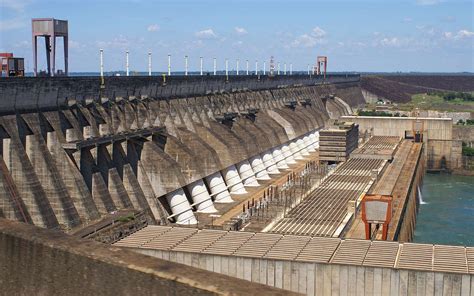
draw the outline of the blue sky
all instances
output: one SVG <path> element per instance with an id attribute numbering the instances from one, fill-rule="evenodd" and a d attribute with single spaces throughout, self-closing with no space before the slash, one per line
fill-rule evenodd
<path id="1" fill-rule="evenodd" d="M 234 68 L 236 59 L 240 59 L 240 69 L 244 68 L 246 59 L 250 60 L 251 69 L 255 68 L 255 60 L 268 61 L 272 54 L 277 62 L 293 64 L 293 70 L 306 70 L 308 63 L 313 64 L 317 55 L 326 55 L 329 59 L 328 71 L 402 71 L 447 72 L 474 71 L 473 53 L 474 49 L 474 14 L 473 1 L 441 0 L 373 0 L 357 1 L 325 0 L 293 0 L 279 1 L 259 0 L 221 1 L 177 0 L 173 1 L 117 0 L 0 0 L 1 17 L 0 24 L 0 52 L 13 51 L 15 55 L 25 57 L 28 70 L 32 70 L 31 27 L 31 17 L 52 17 L 69 20 L 70 46 L 70 71 L 99 71 L 99 47 L 105 50 L 105 71 L 123 70 L 125 66 L 125 51 L 130 50 L 130 70 L 147 71 L 147 51 L 153 52 L 153 71 L 166 71 L 168 54 L 172 55 L 172 70 L 184 70 L 184 56 L 189 55 L 189 70 L 199 70 L 199 57 L 204 56 L 204 69 L 212 71 L 212 58 L 216 56 L 219 69 L 224 69 L 224 60 L 228 57 L 230 68 Z M 41 54 L 39 69 L 45 69 L 45 60 Z M 63 68 L 60 61 L 58 69 Z"/>

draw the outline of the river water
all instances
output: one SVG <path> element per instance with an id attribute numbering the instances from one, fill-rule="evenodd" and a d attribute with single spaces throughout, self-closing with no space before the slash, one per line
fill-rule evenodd
<path id="1" fill-rule="evenodd" d="M 426 174 L 424 178 L 421 190 L 423 201 L 420 206 L 415 229 L 414 242 L 424 243 L 459 245 L 474 246 L 474 177 L 470 176 L 460 176 L 441 174 Z"/>

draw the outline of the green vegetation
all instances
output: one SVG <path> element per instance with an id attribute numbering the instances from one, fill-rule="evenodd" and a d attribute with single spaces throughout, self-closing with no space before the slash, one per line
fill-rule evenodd
<path id="1" fill-rule="evenodd" d="M 474 156 L 474 147 L 468 147 L 464 141 L 462 144 L 462 155 L 467 156 Z"/>
<path id="2" fill-rule="evenodd" d="M 411 102 L 399 105 L 399 109 L 409 111 L 419 108 L 421 110 L 432 110 L 452 112 L 474 112 L 474 95 L 470 93 L 450 92 L 433 92 L 426 94 L 416 94 L 412 96 Z"/>
<path id="3" fill-rule="evenodd" d="M 387 112 L 383 111 L 369 110 L 358 110 L 357 115 L 362 116 L 371 116 L 390 117 L 408 117 L 405 115 L 401 115 L 398 112 L 394 114 Z"/>
<path id="4" fill-rule="evenodd" d="M 117 219 L 117 221 L 125 223 L 131 221 L 135 219 L 135 218 L 134 214 L 130 214 L 126 216 L 123 216 Z"/>
<path id="5" fill-rule="evenodd" d="M 468 119 L 465 121 L 461 119 L 455 124 L 458 125 L 474 125 L 474 120 L 472 119 Z"/>
<path id="6" fill-rule="evenodd" d="M 442 98 L 446 101 L 452 101 L 458 99 L 462 100 L 463 101 L 474 101 L 474 95 L 470 93 L 462 92 L 431 92 L 427 94 L 433 96 L 435 96 L 444 97 Z"/>

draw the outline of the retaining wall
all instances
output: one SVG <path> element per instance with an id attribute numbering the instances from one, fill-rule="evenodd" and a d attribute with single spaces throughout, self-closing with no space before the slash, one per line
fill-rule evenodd
<path id="1" fill-rule="evenodd" d="M 7 295 L 288 295 L 289 292 L 265 286 L 167 261 L 152 258 L 123 249 L 111 247 L 92 241 L 75 238 L 56 231 L 47 230 L 21 223 L 0 219 L 0 295 Z"/>
<path id="2" fill-rule="evenodd" d="M 474 291 L 474 278 L 472 274 L 458 274 L 438 272 L 433 272 L 353 265 L 313 263 L 292 261 L 217 255 L 145 249 L 133 249 L 140 253 L 223 274 L 242 279 L 309 295 L 422 295 L 472 295 Z"/>

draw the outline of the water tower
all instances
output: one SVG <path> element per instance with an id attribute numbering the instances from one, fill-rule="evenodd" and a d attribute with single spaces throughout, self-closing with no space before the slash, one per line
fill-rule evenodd
<path id="1" fill-rule="evenodd" d="M 63 37 L 64 47 L 64 63 L 65 67 L 64 71 L 66 76 L 68 73 L 68 20 L 60 20 L 52 18 L 36 18 L 32 20 L 32 33 L 33 55 L 34 73 L 37 77 L 37 41 L 38 37 L 44 37 L 45 41 L 47 65 L 47 70 L 48 76 L 54 76 L 55 74 L 56 39 L 56 37 Z"/>

